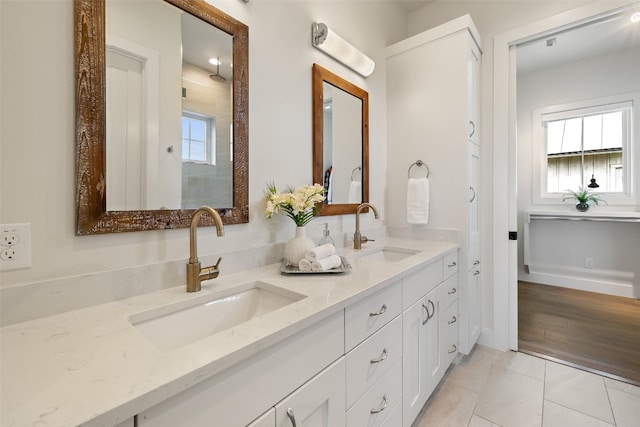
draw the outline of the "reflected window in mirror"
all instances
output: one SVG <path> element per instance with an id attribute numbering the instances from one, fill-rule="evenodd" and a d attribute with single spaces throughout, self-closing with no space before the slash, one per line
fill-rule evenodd
<path id="1" fill-rule="evenodd" d="M 248 27 L 202 0 L 152 0 L 146 1 L 78 0 L 74 3 L 76 16 L 77 194 L 77 234 L 89 234 L 187 227 L 194 208 L 207 204 L 218 210 L 225 224 L 248 222 Z"/>
<path id="2" fill-rule="evenodd" d="M 326 193 L 326 200 L 320 211 L 320 215 L 333 215 L 353 213 L 359 204 L 368 200 L 368 93 L 355 85 L 314 63 L 312 71 L 313 89 L 313 180 L 324 185 Z"/>

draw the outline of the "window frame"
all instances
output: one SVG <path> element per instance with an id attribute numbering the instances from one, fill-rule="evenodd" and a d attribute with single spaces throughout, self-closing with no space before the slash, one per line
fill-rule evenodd
<path id="1" fill-rule="evenodd" d="M 532 113 L 533 163 L 532 195 L 534 204 L 562 204 L 562 198 L 565 192 L 548 192 L 547 146 L 546 135 L 543 123 L 555 119 L 575 117 L 580 117 L 600 112 L 604 113 L 626 107 L 630 108 L 625 131 L 627 136 L 623 141 L 623 170 L 625 182 L 625 188 L 623 192 L 606 192 L 595 190 L 595 192 L 602 195 L 609 205 L 633 205 L 638 203 L 636 179 L 639 171 L 633 170 L 640 167 L 638 156 L 640 149 L 633 149 L 640 139 L 638 132 L 640 121 L 640 92 L 627 93 L 534 109 Z"/>
<path id="2" fill-rule="evenodd" d="M 181 159 L 182 163 L 202 164 L 216 166 L 216 122 L 214 117 L 209 116 L 186 110 L 182 110 L 181 118 L 187 117 L 187 118 L 206 122 L 207 130 L 205 144 L 205 155 L 206 159 L 205 161 L 192 159 L 184 159 L 181 152 Z M 182 146 L 182 137 L 181 139 L 181 148 Z"/>

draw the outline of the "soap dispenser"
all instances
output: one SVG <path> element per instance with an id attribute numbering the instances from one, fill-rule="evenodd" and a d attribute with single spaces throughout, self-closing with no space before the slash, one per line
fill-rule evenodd
<path id="1" fill-rule="evenodd" d="M 319 241 L 319 245 L 327 244 L 329 243 L 335 246 L 334 241 L 330 235 L 330 232 L 328 227 L 328 223 L 324 222 L 326 223 L 323 223 L 324 227 L 323 236 Z"/>

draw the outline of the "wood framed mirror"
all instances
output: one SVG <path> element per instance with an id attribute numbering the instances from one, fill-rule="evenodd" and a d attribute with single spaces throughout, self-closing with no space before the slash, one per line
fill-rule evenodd
<path id="1" fill-rule="evenodd" d="M 313 183 L 324 183 L 327 199 L 320 209 L 320 215 L 355 214 L 358 204 L 369 201 L 369 153 L 368 92 L 317 64 L 313 64 L 312 72 L 313 120 Z"/>
<path id="2" fill-rule="evenodd" d="M 118 169 L 113 169 L 106 163 L 109 159 L 107 143 L 108 123 L 113 124 L 113 114 L 109 119 L 106 104 L 111 92 L 107 91 L 107 31 L 106 0 L 76 0 L 74 4 L 75 24 L 74 40 L 75 50 L 76 147 L 76 235 L 181 228 L 188 227 L 191 216 L 198 206 L 184 207 L 184 198 L 175 205 L 165 203 L 160 198 L 147 196 L 140 205 L 132 204 L 133 208 L 113 207 L 113 200 L 107 200 L 113 177 L 125 174 L 121 181 L 130 182 L 128 171 L 118 165 Z M 209 76 L 212 81 L 226 81 L 228 94 L 225 101 L 229 106 L 229 113 L 220 127 L 227 135 L 228 197 L 220 206 L 204 202 L 217 210 L 225 224 L 245 223 L 249 220 L 248 197 L 248 27 L 202 0 L 157 0 L 157 2 L 129 2 L 133 4 L 175 9 L 172 19 L 179 26 L 186 17 L 201 26 L 208 27 L 228 37 L 229 47 L 227 79 L 217 77 L 224 70 L 219 59 L 216 68 Z M 180 169 L 184 159 L 184 113 L 185 86 L 183 74 L 181 78 L 173 79 L 170 86 L 160 79 L 155 80 L 156 85 L 149 85 L 145 80 L 140 86 L 144 88 L 155 87 L 158 94 L 168 86 L 172 92 L 170 100 L 153 94 L 144 96 L 141 111 L 154 110 L 170 103 L 178 113 L 171 116 L 176 132 L 171 133 L 171 142 L 157 145 L 153 157 L 173 156 L 175 168 Z M 177 187 L 179 192 L 184 186 L 184 175 L 176 179 L 183 182 L 166 184 L 161 181 L 169 172 L 166 157 L 156 164 L 146 163 L 146 172 L 141 174 L 165 192 L 167 186 Z M 184 69 L 186 60 L 182 58 L 184 34 L 178 30 L 176 43 L 180 46 L 180 63 L 176 65 L 177 70 Z M 142 131 L 146 136 L 159 138 L 167 133 L 157 127 L 152 131 Z M 160 112 L 149 121 L 162 126 L 168 117 Z M 133 24 L 139 32 L 146 20 L 153 21 L 154 17 L 136 19 Z M 161 56 L 159 63 L 157 74 L 161 74 L 169 61 Z M 200 220 L 203 225 L 214 225 L 209 217 Z M 145 63 L 154 63 L 145 57 Z"/>

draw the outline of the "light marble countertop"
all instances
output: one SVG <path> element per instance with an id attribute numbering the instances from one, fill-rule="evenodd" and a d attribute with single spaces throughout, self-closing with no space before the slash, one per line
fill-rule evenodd
<path id="1" fill-rule="evenodd" d="M 353 268 L 343 274 L 281 275 L 279 263 L 226 276 L 223 269 L 219 278 L 203 283 L 201 293 L 187 293 L 184 283 L 173 288 L 4 327 L 0 330 L 1 402 L 0 422 L 2 426 L 37 426 L 114 425 L 271 346 L 392 283 L 401 276 L 458 247 L 455 243 L 390 238 L 366 244 L 361 253 L 371 252 L 382 246 L 416 249 L 420 252 L 396 262 L 374 265 L 361 263 L 353 249 L 343 248 L 338 252 L 348 259 Z M 170 351 L 160 351 L 128 320 L 131 316 L 162 307 L 218 294 L 254 281 L 262 281 L 305 295 L 304 299 L 231 328 Z"/>

